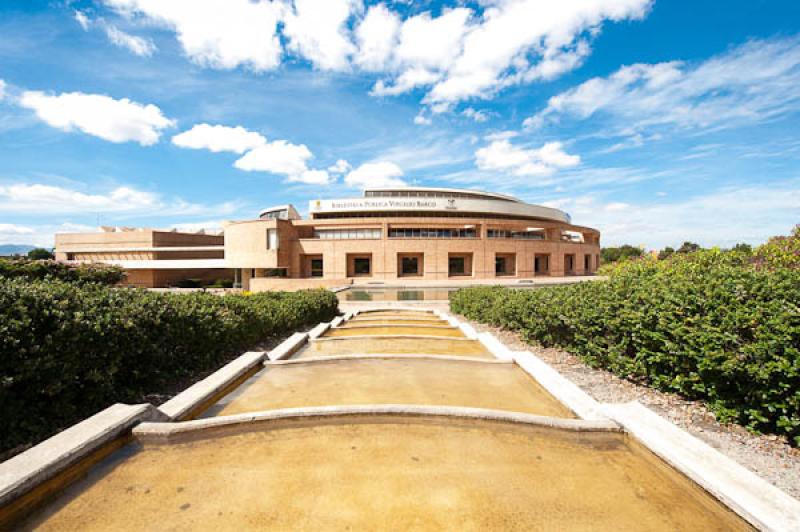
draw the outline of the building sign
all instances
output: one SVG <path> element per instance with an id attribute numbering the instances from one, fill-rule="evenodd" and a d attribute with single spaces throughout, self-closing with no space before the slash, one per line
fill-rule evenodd
<path id="1" fill-rule="evenodd" d="M 424 198 L 360 198 L 356 199 L 330 200 L 321 201 L 317 200 L 312 202 L 311 206 L 311 210 L 315 211 L 342 210 L 352 211 L 359 210 L 388 210 L 399 209 L 403 210 L 412 209 L 432 210 L 445 209 L 453 210 L 457 208 L 456 201 L 452 199 Z"/>

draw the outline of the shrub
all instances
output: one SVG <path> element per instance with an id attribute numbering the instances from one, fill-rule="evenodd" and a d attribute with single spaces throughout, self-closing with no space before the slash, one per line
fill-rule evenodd
<path id="1" fill-rule="evenodd" d="M 622 260 L 639 257 L 643 255 L 643 250 L 640 248 L 626 244 L 619 247 L 606 247 L 601 249 L 601 258 L 603 263 L 613 263 Z"/>
<path id="2" fill-rule="evenodd" d="M 710 250 L 677 255 L 663 261 L 648 259 L 621 262 L 608 270 L 609 280 L 529 290 L 517 290 L 494 287 L 461 289 L 451 296 L 451 309 L 470 318 L 520 332 L 523 338 L 547 346 L 560 346 L 578 355 L 590 365 L 607 369 L 621 376 L 694 399 L 704 399 L 721 420 L 735 420 L 753 429 L 776 432 L 793 438 L 800 445 L 800 271 L 782 268 L 765 271 L 753 267 L 749 253 Z"/>
<path id="3" fill-rule="evenodd" d="M 33 260 L 51 260 L 55 258 L 51 250 L 43 248 L 34 248 L 27 253 L 27 258 Z"/>
<path id="4" fill-rule="evenodd" d="M 305 325 L 332 319 L 338 309 L 335 294 L 322 290 L 291 293 L 266 293 L 249 296 L 200 293 L 178 294 L 148 292 L 143 290 L 113 289 L 96 284 L 78 284 L 59 281 L 29 281 L 25 279 L 0 279 L 0 415 L 0 448 L 5 450 L 27 442 L 38 440 L 106 407 L 113 402 L 140 402 L 146 394 L 161 391 L 170 383 L 215 367 L 231 356 L 273 336 L 281 335 Z"/>
<path id="5" fill-rule="evenodd" d="M 188 278 L 190 279 L 182 279 L 175 282 L 172 286 L 179 288 L 199 288 L 203 286 L 202 280 L 198 279 L 194 279 Z"/>
<path id="6" fill-rule="evenodd" d="M 755 254 L 755 262 L 757 267 L 764 269 L 786 268 L 795 270 L 800 269 L 800 225 L 796 225 L 790 236 L 779 236 L 771 238 L 767 243 L 759 247 Z"/>
<path id="7" fill-rule="evenodd" d="M 126 275 L 123 269 L 118 267 L 100 264 L 91 264 L 71 265 L 50 260 L 0 259 L 0 279 L 21 278 L 29 280 L 54 279 L 70 282 L 83 283 L 99 283 L 109 285 L 113 285 L 122 281 Z"/>

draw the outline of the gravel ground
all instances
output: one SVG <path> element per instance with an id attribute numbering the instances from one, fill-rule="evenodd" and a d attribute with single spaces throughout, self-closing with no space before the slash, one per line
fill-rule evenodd
<path id="1" fill-rule="evenodd" d="M 577 357 L 559 349 L 528 345 L 515 333 L 484 325 L 459 316 L 461 320 L 468 322 L 480 332 L 488 331 L 495 335 L 512 350 L 527 350 L 534 353 L 553 367 L 599 402 L 616 403 L 637 400 L 677 425 L 796 498 L 800 498 L 800 449 L 790 447 L 785 438 L 773 435 L 760 435 L 751 433 L 740 425 L 719 423 L 713 414 L 700 402 L 687 400 L 675 394 L 658 391 L 620 378 L 604 370 L 589 367 Z"/>

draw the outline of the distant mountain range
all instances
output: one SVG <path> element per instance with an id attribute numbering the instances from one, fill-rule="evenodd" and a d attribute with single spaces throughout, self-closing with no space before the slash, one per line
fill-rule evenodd
<path id="1" fill-rule="evenodd" d="M 35 249 L 35 246 L 20 244 L 2 244 L 0 247 L 0 256 L 23 255 L 27 254 L 30 250 Z"/>

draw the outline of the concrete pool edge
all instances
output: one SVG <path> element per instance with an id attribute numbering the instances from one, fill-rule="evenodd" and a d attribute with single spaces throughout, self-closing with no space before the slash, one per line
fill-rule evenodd
<path id="1" fill-rule="evenodd" d="M 92 416 L 60 432 L 29 449 L 5 461 L 0 464 L 0 507 L 4 511 L 32 491 L 117 439 L 127 437 L 133 427 L 144 421 L 166 420 L 166 416 L 150 404 L 131 405 L 116 403 Z"/>
<path id="2" fill-rule="evenodd" d="M 602 405 L 552 367 L 531 352 L 526 351 L 522 352 L 510 352 L 513 361 L 560 402 L 573 412 L 577 416 L 582 419 L 593 420 L 609 420 L 608 416 L 604 411 Z"/>
<path id="3" fill-rule="evenodd" d="M 436 418 L 493 421 L 573 432 L 606 432 L 623 433 L 623 429 L 613 421 L 603 421 L 560 418 L 500 410 L 466 407 L 398 404 L 380 404 L 376 405 L 347 405 L 289 408 L 206 418 L 180 422 L 143 422 L 133 429 L 133 436 L 143 444 L 168 444 L 177 438 L 188 436 L 214 436 L 218 429 L 233 428 L 249 428 L 255 425 L 297 421 L 335 421 L 361 418 L 390 417 L 399 419 L 408 418 Z"/>
<path id="4" fill-rule="evenodd" d="M 330 322 L 322 322 L 318 324 L 308 332 L 296 332 L 290 336 L 269 352 L 257 351 L 246 352 L 205 378 L 197 382 L 184 390 L 165 403 L 159 406 L 159 410 L 171 419 L 177 421 L 187 417 L 222 394 L 228 389 L 259 369 L 265 360 L 281 360 L 289 357 L 306 344 L 309 338 L 318 337 L 330 328 L 332 323 L 342 319 L 338 317 Z"/>
<path id="5" fill-rule="evenodd" d="M 297 365 L 319 363 L 333 362 L 355 360 L 434 360 L 458 362 L 486 364 L 512 364 L 514 361 L 495 359 L 485 359 L 452 355 L 420 354 L 398 354 L 386 353 L 372 354 L 366 353 L 364 354 L 333 355 L 274 361 L 265 361 L 264 366 Z"/>
<path id="6" fill-rule="evenodd" d="M 659 415 L 637 401 L 627 403 L 613 404 L 603 404 L 602 409 L 613 420 L 623 427 L 626 433 L 637 440 L 645 447 L 676 470 L 703 488 L 719 501 L 758 529 L 776 531 L 800 530 L 800 502 L 746 468 Z"/>

